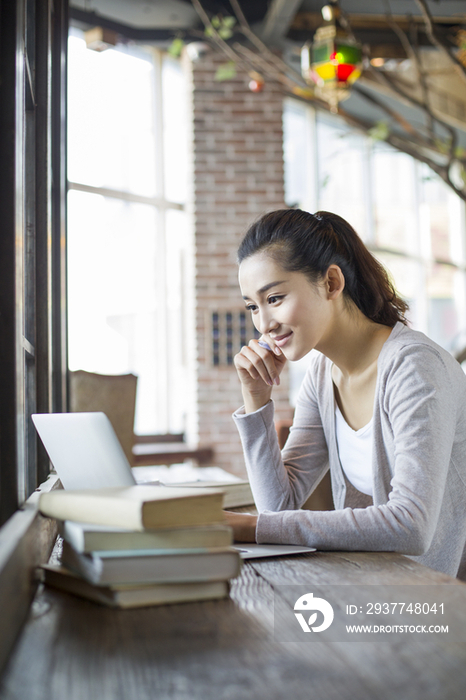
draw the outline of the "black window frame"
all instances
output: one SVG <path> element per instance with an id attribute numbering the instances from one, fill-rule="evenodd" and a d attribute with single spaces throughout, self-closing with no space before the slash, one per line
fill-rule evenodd
<path id="1" fill-rule="evenodd" d="M 36 488 L 49 474 L 50 464 L 46 453 L 38 442 L 30 415 L 35 412 L 59 412 L 67 409 L 66 265 L 66 68 L 68 21 L 68 0 L 0 0 L 0 209 L 2 216 L 0 245 L 0 525 L 6 522 Z"/>

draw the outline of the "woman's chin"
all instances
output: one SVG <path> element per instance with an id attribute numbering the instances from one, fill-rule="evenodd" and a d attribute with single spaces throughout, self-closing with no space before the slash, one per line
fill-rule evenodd
<path id="1" fill-rule="evenodd" d="M 298 360 L 302 357 L 299 353 L 297 354 L 294 350 L 290 348 L 291 349 L 286 349 L 282 350 L 282 353 L 287 360 L 291 362 L 297 361 Z"/>
<path id="2" fill-rule="evenodd" d="M 290 347 L 282 350 L 283 355 L 285 356 L 288 361 L 293 362 L 298 361 L 305 357 L 313 348 L 308 349 L 308 348 L 303 349 L 293 348 Z"/>

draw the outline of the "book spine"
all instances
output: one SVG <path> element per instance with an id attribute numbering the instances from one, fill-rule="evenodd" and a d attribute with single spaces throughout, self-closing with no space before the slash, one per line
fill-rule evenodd
<path id="1" fill-rule="evenodd" d="M 59 531 L 62 537 L 78 552 L 89 552 L 97 550 L 105 550 L 168 549 L 182 548 L 187 549 L 221 547 L 229 547 L 232 543 L 232 529 L 227 526 L 210 526 L 203 528 L 183 528 L 154 531 L 134 531 L 130 532 L 120 531 L 109 531 L 86 529 L 75 523 L 66 522 L 60 524 Z"/>

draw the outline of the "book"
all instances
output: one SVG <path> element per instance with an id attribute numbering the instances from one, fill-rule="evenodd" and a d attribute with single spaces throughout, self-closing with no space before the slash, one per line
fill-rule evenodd
<path id="1" fill-rule="evenodd" d="M 224 503 L 224 509 L 250 505 L 254 505 L 254 500 L 249 482 L 234 475 L 219 467 L 194 467 L 184 463 L 168 467 L 161 465 L 149 467 L 133 467 L 132 471 L 137 483 L 160 483 L 167 486 L 219 488 L 225 492 Z"/>
<path id="2" fill-rule="evenodd" d="M 254 499 L 249 481 L 245 480 L 240 480 L 236 481 L 203 481 L 187 482 L 164 484 L 170 487 L 220 489 L 224 492 L 223 508 L 225 509 L 250 505 L 254 505 Z"/>
<path id="3" fill-rule="evenodd" d="M 47 585 L 73 594 L 100 604 L 118 608 L 130 608 L 223 598 L 228 596 L 229 592 L 228 582 L 222 581 L 183 583 L 157 584 L 141 586 L 135 585 L 95 586 L 78 575 L 62 566 L 56 565 L 42 565 L 41 570 L 41 581 Z"/>
<path id="4" fill-rule="evenodd" d="M 229 547 L 232 543 L 232 528 L 225 524 L 216 524 L 186 528 L 182 527 L 165 529 L 137 531 L 120 528 L 69 521 L 59 522 L 59 533 L 76 551 L 85 553 L 97 550 L 116 550 L 196 548 Z"/>
<path id="5" fill-rule="evenodd" d="M 200 525 L 223 521 L 224 517 L 222 511 L 223 491 L 215 489 L 177 488 L 163 486 L 135 485 L 134 486 L 79 490 L 58 490 L 40 494 L 39 509 L 45 515 L 61 520 L 70 520 L 98 524 L 123 527 L 134 530 Z"/>
<path id="6" fill-rule="evenodd" d="M 151 583 L 177 583 L 188 582 L 225 581 L 238 575 L 241 568 L 241 561 L 239 553 L 236 549 L 228 548 L 177 550 L 136 550 L 96 551 L 89 553 L 78 553 L 64 540 L 61 562 L 65 567 L 79 574 L 89 582 L 96 585 L 112 585 L 124 583 L 140 584 Z"/>

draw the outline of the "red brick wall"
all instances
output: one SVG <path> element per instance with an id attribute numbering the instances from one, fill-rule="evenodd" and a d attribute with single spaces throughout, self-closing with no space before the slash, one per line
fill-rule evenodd
<path id="1" fill-rule="evenodd" d="M 215 464 L 242 476 L 245 472 L 240 441 L 230 414 L 242 404 L 241 391 L 234 366 L 212 366 L 210 360 L 209 320 L 213 311 L 244 309 L 237 281 L 236 249 L 249 224 L 264 212 L 284 207 L 282 108 L 283 96 L 278 84 L 266 83 L 263 92 L 255 94 L 248 89 L 249 77 L 242 72 L 229 81 L 219 82 L 214 79 L 217 66 L 226 60 L 211 49 L 202 59 L 188 65 L 191 73 L 193 192 L 192 208 L 195 246 L 194 286 L 195 290 L 196 386 L 195 395 L 196 437 L 202 443 L 213 444 L 216 453 Z M 287 418 L 292 415 L 288 402 L 288 376 L 285 372 L 280 388 L 274 390 L 277 418 Z"/>

